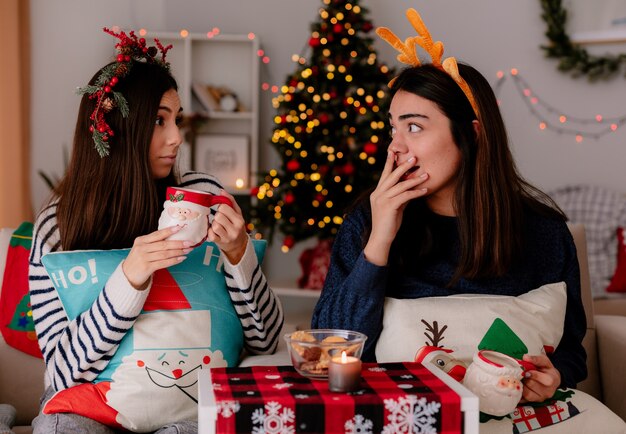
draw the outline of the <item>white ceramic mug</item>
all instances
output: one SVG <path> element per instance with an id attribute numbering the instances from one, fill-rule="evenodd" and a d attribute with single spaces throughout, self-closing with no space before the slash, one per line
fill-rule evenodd
<path id="1" fill-rule="evenodd" d="M 232 201 L 226 196 L 216 195 L 201 191 L 176 187 L 168 187 L 166 193 L 166 200 L 164 204 L 164 208 L 160 216 L 158 229 L 162 229 L 173 226 L 178 225 L 182 226 L 182 229 L 167 238 L 171 240 L 182 240 L 191 241 L 194 247 L 204 242 L 207 236 L 209 224 L 209 211 L 210 207 L 218 204 L 225 204 L 232 207 Z"/>
<path id="2" fill-rule="evenodd" d="M 504 416 L 512 412 L 518 404 L 522 396 L 523 386 L 521 380 L 523 376 L 523 370 L 517 360 L 500 352 L 485 350 L 475 353 L 472 362 L 466 372 L 463 382 L 464 386 L 479 397 L 479 408 L 481 412 L 496 416 Z"/>

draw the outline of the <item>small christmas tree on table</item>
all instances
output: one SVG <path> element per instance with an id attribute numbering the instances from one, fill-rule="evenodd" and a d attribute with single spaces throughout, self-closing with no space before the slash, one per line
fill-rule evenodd
<path id="1" fill-rule="evenodd" d="M 272 101 L 277 111 L 272 139 L 272 144 L 282 158 L 281 167 L 262 174 L 260 185 L 253 192 L 258 199 L 252 218 L 252 225 L 272 240 L 276 226 L 284 236 L 282 249 L 285 253 L 297 242 L 313 237 L 326 241 L 332 240 L 342 222 L 345 207 L 355 200 L 358 195 L 376 183 L 385 161 L 387 142 L 387 85 L 393 74 L 388 67 L 379 63 L 372 45 L 374 40 L 368 36 L 374 26 L 365 17 L 367 10 L 359 6 L 359 0 L 323 0 L 319 21 L 312 24 L 312 33 L 308 43 L 311 49 L 309 61 L 297 55 L 298 68 L 288 78 L 280 94 Z"/>

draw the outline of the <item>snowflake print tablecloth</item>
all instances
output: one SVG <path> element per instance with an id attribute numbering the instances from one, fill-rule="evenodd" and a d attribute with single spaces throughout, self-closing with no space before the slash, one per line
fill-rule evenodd
<path id="1" fill-rule="evenodd" d="M 210 371 L 211 379 L 209 389 L 213 403 L 212 410 L 216 412 L 215 432 L 224 433 L 280 434 L 297 433 L 376 433 L 391 434 L 414 433 L 461 433 L 462 417 L 459 396 L 443 382 L 419 363 L 388 363 L 384 364 L 363 364 L 360 388 L 352 393 L 334 393 L 329 391 L 327 381 L 313 380 L 301 376 L 290 366 L 262 366 L 242 368 L 215 368 Z"/>

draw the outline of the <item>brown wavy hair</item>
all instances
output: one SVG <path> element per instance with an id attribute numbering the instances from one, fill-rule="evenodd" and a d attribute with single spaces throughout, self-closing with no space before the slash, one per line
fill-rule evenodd
<path id="1" fill-rule="evenodd" d="M 149 160 L 149 150 L 160 102 L 164 93 L 172 89 L 177 90 L 177 83 L 168 70 L 157 64 L 134 62 L 130 71 L 116 86 L 115 90 L 123 94 L 129 104 L 129 114 L 125 119 L 117 108 L 107 114 L 107 120 L 115 134 L 110 140 L 110 155 L 101 159 L 95 148 L 89 128 L 91 124 L 90 116 L 94 109 L 95 100 L 84 94 L 80 104 L 74 136 L 71 158 L 66 172 L 53 196 L 58 198 L 57 217 L 63 250 L 129 248 L 137 236 L 144 235 L 157 229 L 161 206 L 165 198 L 165 188 L 169 185 L 176 185 L 177 176 L 173 171 L 167 178 L 156 180 L 152 176 Z M 100 69 L 91 80 L 92 85 L 100 74 Z"/>
<path id="2" fill-rule="evenodd" d="M 473 122 L 477 117 L 465 95 L 453 79 L 446 73 L 431 65 L 405 68 L 396 79 L 391 89 L 392 98 L 399 90 L 409 92 L 434 102 L 449 120 L 452 136 L 462 155 L 453 205 L 456 212 L 460 244 L 458 267 L 449 285 L 453 285 L 461 277 L 469 279 L 500 276 L 507 272 L 524 246 L 523 234 L 524 212 L 529 208 L 543 215 L 566 220 L 566 216 L 550 197 L 523 179 L 516 166 L 510 150 L 506 129 L 493 91 L 486 79 L 474 68 L 465 64 L 459 64 L 459 72 L 471 88 L 479 109 L 479 134 L 474 130 Z M 414 223 L 427 221 L 425 214 L 429 212 L 423 198 L 411 202 L 405 209 L 401 227 L 395 239 L 390 264 L 402 267 L 411 258 L 415 259 L 417 246 L 419 256 L 427 255 L 433 248 L 429 227 Z M 371 227 L 366 229 L 365 243 Z"/>

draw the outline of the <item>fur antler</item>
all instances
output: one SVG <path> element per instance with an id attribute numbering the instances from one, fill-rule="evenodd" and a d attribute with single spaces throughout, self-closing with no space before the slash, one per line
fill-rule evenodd
<path id="1" fill-rule="evenodd" d="M 457 62 L 454 57 L 448 57 L 442 62 L 444 47 L 442 41 L 434 41 L 431 36 L 429 31 L 418 12 L 414 8 L 409 8 L 406 13 L 407 18 L 417 33 L 417 36 L 407 38 L 404 43 L 390 30 L 385 27 L 381 27 L 376 30 L 377 34 L 399 52 L 397 59 L 402 63 L 412 66 L 419 66 L 422 64 L 417 55 L 416 49 L 416 45 L 420 46 L 430 55 L 432 65 L 443 70 L 451 76 L 459 86 L 465 94 L 477 116 L 479 114 L 477 105 L 469 86 L 459 74 Z M 389 86 L 393 85 L 395 78 L 389 82 Z"/>

